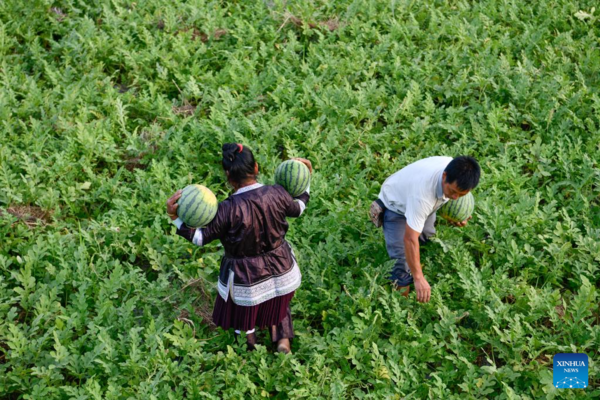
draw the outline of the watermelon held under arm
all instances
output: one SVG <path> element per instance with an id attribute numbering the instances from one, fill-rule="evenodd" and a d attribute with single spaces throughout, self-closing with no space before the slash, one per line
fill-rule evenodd
<path id="1" fill-rule="evenodd" d="M 207 226 L 212 221 L 216 214 L 218 209 L 218 201 L 212 191 L 204 186 L 194 184 L 184 188 L 178 202 L 177 215 L 187 225 L 194 228 Z"/>
<path id="2" fill-rule="evenodd" d="M 275 182 L 285 188 L 286 190 L 292 197 L 296 197 L 305 192 L 309 186 L 310 180 L 310 172 L 307 166 L 302 162 L 295 160 L 288 160 L 281 163 L 277 168 L 275 172 Z"/>
<path id="3" fill-rule="evenodd" d="M 446 203 L 441 207 L 439 211 L 439 215 L 449 221 L 458 223 L 464 221 L 471 216 L 474 210 L 474 197 L 470 192 L 466 195 L 461 197 L 456 200 L 451 200 Z"/>

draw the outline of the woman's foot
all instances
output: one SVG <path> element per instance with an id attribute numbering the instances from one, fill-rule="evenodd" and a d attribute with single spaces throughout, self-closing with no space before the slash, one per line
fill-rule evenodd
<path id="1" fill-rule="evenodd" d="M 256 334 L 254 331 L 253 333 L 247 334 L 246 337 L 247 349 L 248 351 L 252 351 L 255 350 L 257 342 L 257 339 Z"/>
<path id="2" fill-rule="evenodd" d="M 277 352 L 279 352 L 285 354 L 290 354 L 291 352 L 291 347 L 290 340 L 287 338 L 282 338 L 284 339 L 280 339 L 277 343 Z"/>

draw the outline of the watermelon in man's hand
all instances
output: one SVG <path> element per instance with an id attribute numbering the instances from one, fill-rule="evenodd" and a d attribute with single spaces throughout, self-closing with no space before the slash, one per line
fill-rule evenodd
<path id="1" fill-rule="evenodd" d="M 472 214 L 474 210 L 474 198 L 470 191 L 464 196 L 461 197 L 456 200 L 450 200 L 440 208 L 439 213 L 442 217 L 451 222 L 458 223 L 462 222 L 468 219 Z"/>
<path id="2" fill-rule="evenodd" d="M 293 197 L 296 197 L 305 192 L 309 186 L 310 180 L 310 172 L 308 167 L 302 162 L 295 160 L 288 160 L 281 163 L 277 168 L 275 172 L 275 182 L 284 187 L 289 194 Z"/>
<path id="3" fill-rule="evenodd" d="M 216 197 L 211 190 L 201 185 L 194 184 L 188 186 L 183 189 L 178 202 L 177 213 L 178 217 L 187 225 L 194 228 L 207 226 L 212 221 L 216 214 L 218 209 L 218 203 Z"/>

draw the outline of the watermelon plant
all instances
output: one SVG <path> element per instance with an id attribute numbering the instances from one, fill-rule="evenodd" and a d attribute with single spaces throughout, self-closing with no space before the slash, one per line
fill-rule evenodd
<path id="1" fill-rule="evenodd" d="M 600 289 L 600 68 L 598 6 L 588 0 L 491 1 L 294 1 L 230 2 L 137 0 L 3 0 L 0 11 L 0 399 L 237 399 L 241 398 L 406 399 L 570 399 L 599 397 Z M 304 280 L 291 305 L 296 333 L 291 357 L 272 353 L 267 335 L 252 354 L 229 333 L 210 325 L 222 248 L 217 242 L 201 248 L 177 238 L 163 206 L 173 191 L 201 181 L 221 202 L 231 194 L 220 164 L 222 143 L 245 143 L 254 151 L 265 184 L 273 181 L 273 171 L 285 160 L 299 156 L 312 160 L 311 200 L 302 218 L 290 219 L 287 237 L 294 247 Z M 483 170 L 472 221 L 463 229 L 440 223 L 434 241 L 422 248 L 421 259 L 432 293 L 431 302 L 422 305 L 391 290 L 385 279 L 391 268 L 381 231 L 374 228 L 365 215 L 385 178 L 405 165 L 427 156 L 463 154 L 477 157 Z M 588 353 L 590 382 L 586 390 L 557 390 L 552 384 L 552 357 L 558 353 Z"/>

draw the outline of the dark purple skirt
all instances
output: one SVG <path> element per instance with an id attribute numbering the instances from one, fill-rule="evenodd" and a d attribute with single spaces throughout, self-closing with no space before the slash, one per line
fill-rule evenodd
<path id="1" fill-rule="evenodd" d="M 214 323 L 224 329 L 233 328 L 237 330 L 246 331 L 256 328 L 262 329 L 268 327 L 279 324 L 287 315 L 289 304 L 294 295 L 294 292 L 285 295 L 279 296 L 255 306 L 240 306 L 235 304 L 229 297 L 226 303 L 219 294 L 217 296 L 212 317 Z"/>

